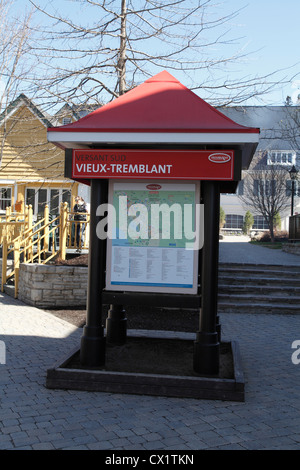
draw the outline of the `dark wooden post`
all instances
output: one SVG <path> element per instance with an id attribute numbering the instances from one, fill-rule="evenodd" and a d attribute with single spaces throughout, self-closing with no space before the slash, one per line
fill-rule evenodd
<path id="1" fill-rule="evenodd" d="M 122 305 L 110 305 L 110 308 L 108 312 L 108 317 L 106 320 L 106 337 L 108 343 L 117 344 L 125 344 L 127 337 L 127 321 L 125 309 Z"/>
<path id="2" fill-rule="evenodd" d="M 100 220 L 100 216 L 96 216 L 96 212 L 99 205 L 107 203 L 108 197 L 108 181 L 99 179 L 91 179 L 91 193 L 90 216 L 90 238 L 89 253 L 88 276 L 87 309 L 87 318 L 86 325 L 83 330 L 83 334 L 81 341 L 80 360 L 82 365 L 89 366 L 99 366 L 105 364 L 105 345 L 104 328 L 102 324 L 102 294 L 105 284 L 106 256 L 106 240 L 98 238 L 96 231 L 97 224 Z"/>
<path id="3" fill-rule="evenodd" d="M 217 375 L 219 372 L 219 366 L 220 346 L 216 323 L 217 317 L 218 287 L 219 235 L 220 190 L 219 189 L 219 183 L 214 181 L 202 181 L 201 185 L 204 207 L 204 242 L 202 254 L 201 295 L 201 304 L 199 328 L 194 346 L 194 370 L 200 374 Z"/>

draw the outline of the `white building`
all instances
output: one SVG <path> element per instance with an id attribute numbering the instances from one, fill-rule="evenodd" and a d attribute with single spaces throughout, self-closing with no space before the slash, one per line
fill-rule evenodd
<path id="1" fill-rule="evenodd" d="M 257 158 L 260 162 L 254 169 L 264 171 L 270 169 L 272 165 L 280 166 L 283 172 L 286 170 L 286 195 L 291 195 L 291 182 L 289 172 L 294 164 L 298 172 L 298 181 L 295 181 L 294 214 L 300 213 L 300 129 L 299 125 L 300 121 L 300 106 L 241 106 L 237 107 L 218 108 L 221 112 L 239 124 L 252 127 L 259 127 L 261 131 L 259 143 L 253 161 Z M 243 221 L 246 211 L 250 210 L 255 219 L 253 229 L 259 230 L 269 228 L 262 215 L 253 212 L 253 209 L 244 205 L 239 197 L 244 191 L 244 184 L 245 172 L 243 172 L 243 179 L 238 186 L 236 194 L 223 194 L 221 197 L 221 207 L 225 210 L 226 218 L 225 230 L 241 230 L 243 225 Z M 288 230 L 289 217 L 291 212 L 290 206 L 280 214 L 281 220 L 281 230 Z"/>

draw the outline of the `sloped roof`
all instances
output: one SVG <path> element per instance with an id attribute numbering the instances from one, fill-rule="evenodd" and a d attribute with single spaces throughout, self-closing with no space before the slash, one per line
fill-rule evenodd
<path id="1" fill-rule="evenodd" d="M 252 157 L 258 142 L 259 129 L 238 124 L 207 103 L 183 85 L 179 81 L 166 71 L 162 71 L 142 84 L 84 117 L 73 123 L 58 127 L 48 128 L 48 140 L 63 148 L 86 148 L 90 146 L 105 144 L 119 145 L 126 144 L 138 145 L 143 144 L 215 144 L 242 145 L 244 150 L 243 166 L 247 166 Z"/>
<path id="2" fill-rule="evenodd" d="M 256 133 L 257 129 L 241 126 L 230 119 L 211 106 L 183 85 L 165 70 L 106 105 L 96 110 L 74 123 L 56 129 L 62 132 L 67 131 L 76 132 L 80 130 L 91 132 L 98 130 L 109 132 L 114 131 L 124 132 L 128 131 L 161 132 L 180 132 L 184 131 L 191 132 L 197 131 L 214 132 L 250 132 Z"/>
<path id="3" fill-rule="evenodd" d="M 293 128 L 297 127 L 297 120 L 295 117 L 300 111 L 300 106 L 241 106 L 222 108 L 218 109 L 228 117 L 245 126 L 259 125 L 260 129 L 260 138 L 258 150 L 293 150 L 296 143 L 296 149 L 299 153 L 300 143 L 299 132 L 292 132 Z M 295 142 L 293 142 L 291 136 L 294 137 Z"/>
<path id="4" fill-rule="evenodd" d="M 26 95 L 22 93 L 16 99 L 12 101 L 6 109 L 1 113 L 0 118 L 0 127 L 4 121 L 12 116 L 17 110 L 20 106 L 24 105 L 30 109 L 36 116 L 47 128 L 52 126 L 52 124 L 49 117 L 42 113 L 38 108 Z"/>

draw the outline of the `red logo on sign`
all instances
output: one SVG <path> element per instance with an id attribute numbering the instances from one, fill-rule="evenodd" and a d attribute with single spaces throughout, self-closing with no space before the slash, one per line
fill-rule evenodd
<path id="1" fill-rule="evenodd" d="M 231 160 L 231 156 L 227 154 L 221 153 L 215 153 L 210 155 L 209 154 L 208 158 L 211 162 L 216 163 L 225 163 L 230 161 Z"/>
<path id="2" fill-rule="evenodd" d="M 158 190 L 161 189 L 161 185 L 157 184 L 150 184 L 146 186 L 146 188 L 152 191 Z"/>

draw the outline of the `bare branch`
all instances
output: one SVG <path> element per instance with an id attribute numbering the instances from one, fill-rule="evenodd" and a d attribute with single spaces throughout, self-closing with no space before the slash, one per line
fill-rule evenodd
<path id="1" fill-rule="evenodd" d="M 247 173 L 244 179 L 244 194 L 239 196 L 240 199 L 245 206 L 245 207 L 250 208 L 257 214 L 262 215 L 268 224 L 271 236 L 271 240 L 274 241 L 274 220 L 277 214 L 288 209 L 290 202 L 290 197 L 287 191 L 287 182 L 289 175 L 287 171 L 280 166 L 276 165 L 271 165 L 263 169 L 259 169 L 259 163 L 261 160 L 261 154 L 258 154 L 253 161 L 252 168 L 258 168 L 256 169 L 250 169 Z"/>
<path id="2" fill-rule="evenodd" d="M 91 93 L 99 101 L 106 101 L 121 94 L 161 69 L 175 70 L 188 74 L 187 81 L 189 88 L 205 92 L 212 104 L 238 103 L 271 90 L 279 81 L 273 74 L 263 77 L 248 77 L 240 79 L 228 79 L 230 65 L 246 59 L 248 55 L 243 48 L 237 45 L 242 39 L 232 37 L 230 23 L 238 16 L 239 10 L 223 16 L 213 0 L 126 0 L 73 0 L 67 17 L 60 13 L 61 3 L 49 3 L 45 9 L 41 7 L 38 0 L 29 0 L 34 6 L 43 26 L 39 35 L 34 53 L 39 57 L 40 64 L 35 79 L 37 92 L 42 90 L 43 99 L 51 88 L 57 89 L 54 94 L 59 94 L 58 86 L 62 91 L 63 100 L 70 94 L 74 102 L 88 101 Z M 93 84 L 90 92 L 88 87 L 89 83 Z"/>

